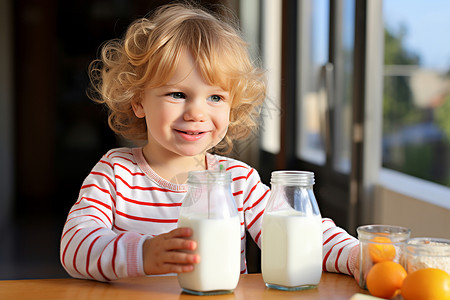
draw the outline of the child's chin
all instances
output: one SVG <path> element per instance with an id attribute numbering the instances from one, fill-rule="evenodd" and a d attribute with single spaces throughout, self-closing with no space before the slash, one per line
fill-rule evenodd
<path id="1" fill-rule="evenodd" d="M 204 155 L 207 151 L 209 149 L 204 149 L 199 148 L 195 149 L 183 149 L 181 154 L 184 156 L 194 157 L 200 155 Z"/>

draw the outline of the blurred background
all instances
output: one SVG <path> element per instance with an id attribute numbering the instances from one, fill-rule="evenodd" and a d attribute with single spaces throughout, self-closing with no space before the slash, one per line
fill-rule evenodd
<path id="1" fill-rule="evenodd" d="M 266 68 L 269 82 L 268 96 L 262 113 L 260 130 L 247 140 L 236 145 L 231 155 L 249 163 L 258 170 L 264 183 L 269 184 L 270 172 L 277 169 L 314 170 L 316 178 L 315 193 L 323 216 L 330 217 L 353 235 L 358 225 L 376 223 L 407 226 L 412 229 L 412 236 L 450 237 L 450 42 L 446 37 L 450 29 L 450 2 L 443 0 L 424 1 L 418 0 L 379 1 L 363 0 L 211 0 L 197 2 L 212 10 L 218 10 L 217 4 L 224 5 L 239 18 L 242 33 L 256 62 Z M 0 237 L 0 279 L 51 278 L 68 277 L 59 262 L 59 239 L 69 209 L 76 200 L 81 183 L 106 150 L 123 145 L 107 126 L 105 110 L 86 97 L 88 64 L 97 57 L 100 45 L 108 39 L 120 38 L 130 23 L 160 5 L 173 1 L 131 0 L 0 0 Z M 249 271 L 259 272 L 259 250 L 249 243 Z"/>

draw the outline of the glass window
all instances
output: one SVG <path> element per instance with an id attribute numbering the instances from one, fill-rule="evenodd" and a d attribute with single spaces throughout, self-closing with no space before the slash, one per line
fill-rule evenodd
<path id="1" fill-rule="evenodd" d="M 324 65 L 328 63 L 329 59 L 329 0 L 319 0 L 315 1 L 307 0 L 299 2 L 298 23 L 299 30 L 298 49 L 299 56 L 298 63 L 299 84 L 297 88 L 298 92 L 298 117 L 297 131 L 299 135 L 297 142 L 297 156 L 302 159 L 312 162 L 319 165 L 324 165 L 326 157 L 325 140 L 324 141 L 325 122 L 324 118 L 327 103 L 326 96 L 323 84 L 323 77 L 321 73 Z"/>
<path id="2" fill-rule="evenodd" d="M 437 0 L 425 2 L 420 0 L 383 1 L 384 29 L 384 64 L 382 162 L 383 167 L 450 187 L 450 51 L 450 41 L 447 37 L 450 30 L 450 19 L 448 15 L 450 8 L 450 2 L 446 0 Z"/>
<path id="3" fill-rule="evenodd" d="M 282 1 L 274 1 L 266 0 L 262 2 L 262 27 L 262 58 L 264 66 L 267 71 L 267 96 L 264 103 L 261 114 L 261 124 L 260 128 L 261 142 L 261 149 L 270 153 L 275 154 L 279 153 L 281 136 L 280 137 L 281 115 L 281 103 L 280 99 L 281 95 L 281 64 L 282 10 Z"/>
<path id="4" fill-rule="evenodd" d="M 334 122 L 331 128 L 333 131 L 333 167 L 337 172 L 349 174 L 351 166 L 351 134 L 353 86 L 354 51 L 355 0 L 342 0 L 334 2 L 336 9 L 335 15 L 334 34 L 335 37 L 333 50 L 334 72 L 334 87 L 333 98 Z"/>
<path id="5" fill-rule="evenodd" d="M 333 168 L 338 172 L 348 174 L 350 170 L 351 154 L 352 89 L 353 79 L 353 64 L 355 5 L 355 0 L 334 0 L 332 9 L 328 0 L 305 0 L 299 2 L 299 14 L 298 77 L 298 108 L 297 131 L 299 135 L 297 142 L 297 157 L 321 166 L 325 165 L 328 156 Z M 330 33 L 330 19 L 333 22 Z"/>

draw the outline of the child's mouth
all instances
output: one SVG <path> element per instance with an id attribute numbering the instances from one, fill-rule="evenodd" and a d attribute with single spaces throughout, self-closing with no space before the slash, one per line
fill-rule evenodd
<path id="1" fill-rule="evenodd" d="M 196 132 L 192 132 L 177 130 L 178 132 L 189 135 L 199 135 L 205 133 L 203 132 L 199 132 L 201 131 Z"/>
<path id="2" fill-rule="evenodd" d="M 207 132 L 205 131 L 188 131 L 176 130 L 180 135 L 181 137 L 188 141 L 195 141 L 203 137 Z"/>

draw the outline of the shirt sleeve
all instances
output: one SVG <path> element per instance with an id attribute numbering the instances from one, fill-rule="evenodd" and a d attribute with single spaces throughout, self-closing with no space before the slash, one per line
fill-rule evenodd
<path id="1" fill-rule="evenodd" d="M 349 234 L 343 229 L 336 226 L 332 220 L 328 218 L 323 218 L 322 222 L 323 232 L 323 271 L 342 273 L 350 275 L 353 275 L 355 268 L 356 260 L 358 256 L 359 243 L 357 239 Z"/>
<path id="2" fill-rule="evenodd" d="M 143 270 L 142 245 L 147 237 L 137 233 L 131 232 L 117 233 L 113 231 L 115 200 L 115 178 L 113 168 L 105 155 L 83 182 L 78 199 L 69 212 L 63 231 L 61 239 L 60 258 L 62 265 L 71 276 L 77 278 L 92 279 L 100 281 L 108 281 L 121 278 L 145 275 Z"/>
<path id="3" fill-rule="evenodd" d="M 246 225 L 246 227 L 251 236 L 260 248 L 261 246 L 261 238 L 262 218 L 266 204 L 270 194 L 270 190 L 265 184 L 261 182 L 259 175 L 256 170 L 252 168 L 249 172 L 247 176 L 246 187 L 244 190 L 244 198 L 243 207 Z"/>

